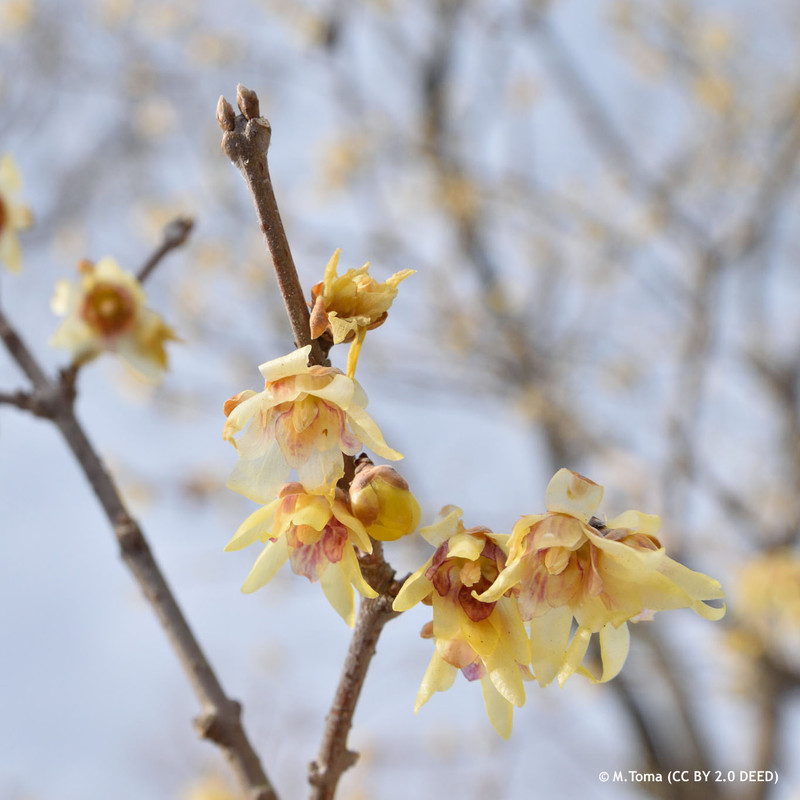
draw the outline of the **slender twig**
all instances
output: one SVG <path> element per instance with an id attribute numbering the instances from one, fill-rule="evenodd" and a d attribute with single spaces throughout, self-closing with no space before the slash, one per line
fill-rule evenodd
<path id="1" fill-rule="evenodd" d="M 242 114 L 236 116 L 230 104 L 221 96 L 217 109 L 217 119 L 223 131 L 222 146 L 225 153 L 240 170 L 250 190 L 256 211 L 272 257 L 278 281 L 297 347 L 312 344 L 310 360 L 312 364 L 328 364 L 319 342 L 310 338 L 309 313 L 281 220 L 269 174 L 267 156 L 271 135 L 270 123 L 259 115 L 259 102 L 256 93 L 240 85 L 237 89 L 237 104 Z M 380 542 L 375 542 L 373 553 L 360 558 L 361 573 L 379 594 L 375 599 L 362 599 L 355 629 L 343 670 L 328 717 L 318 758 L 309 769 L 313 800 L 331 800 L 342 773 L 356 762 L 357 755 L 347 749 L 347 739 L 356 705 L 381 631 L 387 622 L 398 615 L 391 607 L 400 585 L 394 578 L 394 570 L 385 562 Z M 352 476 L 353 458 L 346 457 L 345 484 Z"/>
<path id="2" fill-rule="evenodd" d="M 178 217 L 166 225 L 163 232 L 162 242 L 142 266 L 136 276 L 140 283 L 144 282 L 167 254 L 185 243 L 194 226 L 194 220 L 189 217 Z"/>
<path id="3" fill-rule="evenodd" d="M 398 615 L 391 606 L 401 586 L 394 576 L 394 571 L 384 560 L 380 543 L 375 541 L 373 554 L 360 558 L 362 572 L 366 580 L 380 593 L 373 599 L 362 598 L 354 632 L 341 675 L 328 716 L 318 757 L 310 766 L 309 781 L 312 787 L 310 800 L 333 800 L 340 776 L 357 761 L 358 754 L 347 749 L 347 740 L 357 702 L 380 635 L 386 623 Z"/>
<path id="4" fill-rule="evenodd" d="M 195 637 L 157 563 L 138 524 L 127 511 L 116 485 L 74 414 L 71 397 L 64 394 L 61 383 L 49 379 L 0 309 L 0 336 L 9 352 L 35 386 L 36 396 L 47 401 L 47 414 L 62 433 L 102 506 L 117 538 L 123 559 L 133 574 L 153 608 L 182 664 L 192 687 L 202 706 L 202 713 L 194 723 L 198 734 L 218 745 L 223 751 L 248 800 L 278 800 L 276 795 L 242 726 L 240 704 L 227 696 Z"/>
<path id="5" fill-rule="evenodd" d="M 327 362 L 318 342 L 310 338 L 309 311 L 297 273 L 278 208 L 269 172 L 267 154 L 271 138 L 271 127 L 268 121 L 259 115 L 259 103 L 256 93 L 239 84 L 237 88 L 237 104 L 242 114 L 235 115 L 233 108 L 222 96 L 218 101 L 217 118 L 223 132 L 222 147 L 226 155 L 241 172 L 250 191 L 262 231 L 266 239 L 291 325 L 296 348 L 312 344 L 310 364 L 323 364 Z"/>

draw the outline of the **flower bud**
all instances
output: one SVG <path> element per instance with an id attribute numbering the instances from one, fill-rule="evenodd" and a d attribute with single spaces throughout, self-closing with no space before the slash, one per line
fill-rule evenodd
<path id="1" fill-rule="evenodd" d="M 372 538 L 382 541 L 394 541 L 416 530 L 419 523 L 421 514 L 419 505 L 411 492 L 405 480 L 391 467 L 370 465 L 358 470 L 350 488 L 350 502 L 353 513 L 361 521 Z"/>

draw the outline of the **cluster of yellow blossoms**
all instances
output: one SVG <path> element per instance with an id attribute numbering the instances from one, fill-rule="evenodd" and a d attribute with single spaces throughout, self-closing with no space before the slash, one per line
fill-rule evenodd
<path id="1" fill-rule="evenodd" d="M 367 396 L 354 377 L 330 366 L 309 365 L 310 344 L 259 367 L 265 382 L 264 391 L 243 390 L 225 403 L 226 420 L 222 436 L 236 447 L 239 457 L 227 486 L 263 505 L 242 524 L 225 550 L 237 550 L 259 541 L 266 545 L 241 589 L 249 593 L 268 583 L 287 559 L 294 572 L 320 583 L 329 602 L 352 628 L 355 621 L 354 588 L 369 598 L 377 595 L 361 575 L 357 553 L 372 553 L 372 540 L 393 540 L 416 530 L 420 517 L 419 505 L 401 476 L 393 468 L 363 462 L 347 490 L 336 485 L 345 474 L 345 456 L 354 457 L 366 446 L 383 458 L 396 461 L 403 456 L 387 445 L 380 430 L 366 411 Z M 324 283 L 314 289 L 313 331 L 315 338 L 331 330 L 335 344 L 353 338 L 349 371 L 353 374 L 365 331 L 382 323 L 396 294 L 396 284 L 411 271 L 400 272 L 381 285 L 367 274 L 367 265 L 337 277 L 338 250 L 326 270 Z M 292 470 L 297 472 L 298 481 L 286 483 Z"/>
<path id="2" fill-rule="evenodd" d="M 435 649 L 415 702 L 417 711 L 435 692 L 451 687 L 459 670 L 469 681 L 480 680 L 488 716 L 496 731 L 506 739 L 511 733 L 513 708 L 525 704 L 524 680 L 536 680 L 542 687 L 556 680 L 560 686 L 576 672 L 595 682 L 607 682 L 620 671 L 629 651 L 628 621 L 647 618 L 655 611 L 688 607 L 707 619 L 719 619 L 726 612 L 723 604 L 708 604 L 724 597 L 719 583 L 668 558 L 657 537 L 660 518 L 630 510 L 609 521 L 594 516 L 603 496 L 603 488 L 577 473 L 561 468 L 549 483 L 545 495 L 546 513 L 521 517 L 508 537 L 481 527 L 464 528 L 461 509 L 446 505 L 435 523 L 418 531 L 435 549 L 430 559 L 406 579 L 393 604 L 395 611 L 404 611 L 421 602 L 432 608 L 432 621 L 423 627 L 422 637 L 434 639 Z M 343 456 L 354 456 L 365 445 L 384 458 L 398 459 L 365 409 L 367 397 L 353 377 L 364 334 L 382 323 L 408 269 L 379 284 L 367 274 L 367 266 L 337 276 L 338 250 L 312 293 L 311 336 L 329 335 L 335 343 L 352 340 L 347 375 L 332 367 L 308 366 L 310 346 L 261 366 L 265 390 L 241 392 L 226 403 L 224 437 L 235 445 L 240 456 L 228 486 L 264 505 L 243 523 L 226 549 L 235 550 L 260 540 L 265 546 L 242 588 L 246 593 L 265 585 L 287 559 L 295 572 L 320 583 L 329 602 L 352 627 L 355 617 L 353 588 L 368 598 L 376 595 L 360 572 L 358 554 L 372 552 L 372 540 L 390 541 L 414 532 L 420 520 L 419 505 L 394 468 L 363 462 L 347 488 Z M 584 663 L 593 634 L 598 634 L 601 669 L 596 672 Z M 286 483 L 293 468 L 299 481 Z"/>

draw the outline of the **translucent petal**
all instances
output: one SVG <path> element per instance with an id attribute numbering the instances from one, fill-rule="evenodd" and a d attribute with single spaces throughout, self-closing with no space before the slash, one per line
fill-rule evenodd
<path id="1" fill-rule="evenodd" d="M 270 530 L 273 524 L 276 509 L 279 502 L 277 499 L 248 516 L 239 527 L 232 538 L 224 548 L 226 552 L 235 551 L 248 546 L 258 540 L 265 541 L 270 537 Z"/>
<path id="2" fill-rule="evenodd" d="M 321 496 L 307 495 L 299 499 L 296 509 L 292 515 L 292 522 L 296 525 L 307 525 L 318 531 L 322 531 L 331 519 L 331 506 L 327 498 Z"/>
<path id="3" fill-rule="evenodd" d="M 620 671 L 627 657 L 630 643 L 630 636 L 627 624 L 623 622 L 617 629 L 610 622 L 601 629 L 599 635 L 602 663 L 602 674 L 600 682 L 604 683 L 614 678 Z"/>
<path id="4" fill-rule="evenodd" d="M 430 595 L 433 590 L 432 582 L 423 575 L 431 564 L 430 559 L 411 575 L 406 579 L 393 603 L 393 610 L 400 612 L 406 611 Z"/>
<path id="5" fill-rule="evenodd" d="M 588 648 L 592 633 L 588 628 L 579 627 L 567 649 L 564 663 L 557 677 L 560 688 L 566 681 L 577 669 L 581 664 Z"/>
<path id="6" fill-rule="evenodd" d="M 307 460 L 297 466 L 299 480 L 308 491 L 328 487 L 333 491 L 337 482 L 344 474 L 343 460 L 341 451 L 337 449 L 319 450 L 314 448 Z"/>
<path id="7" fill-rule="evenodd" d="M 277 443 L 273 441 L 262 457 L 252 459 L 240 458 L 235 466 L 227 483 L 229 488 L 259 503 L 266 503 L 272 500 L 288 475 L 289 468 Z"/>
<path id="8" fill-rule="evenodd" d="M 289 557 L 288 545 L 285 537 L 279 537 L 277 541 L 268 543 L 256 561 L 251 571 L 248 575 L 241 589 L 242 593 L 250 593 L 263 586 L 271 580 Z"/>
<path id="9" fill-rule="evenodd" d="M 355 624 L 355 613 L 353 589 L 339 564 L 330 563 L 320 577 L 320 583 L 324 593 L 330 604 L 352 629 Z"/>
<path id="10" fill-rule="evenodd" d="M 434 636 L 438 639 L 451 639 L 457 636 L 460 632 L 460 619 L 458 611 L 452 600 L 446 597 L 441 597 L 435 590 L 432 595 L 433 616 L 434 628 Z"/>
<path id="11" fill-rule="evenodd" d="M 433 693 L 440 691 L 445 691 L 451 687 L 459 670 L 443 660 L 438 653 L 434 652 L 422 680 L 415 702 L 415 714 L 429 700 Z"/>
<path id="12" fill-rule="evenodd" d="M 501 642 L 493 653 L 484 659 L 488 675 L 496 689 L 500 692 L 507 701 L 519 707 L 525 703 L 525 693 L 521 673 L 518 665 L 508 649 Z"/>
<path id="13" fill-rule="evenodd" d="M 513 719 L 513 707 L 495 687 L 489 677 L 485 676 L 481 681 L 482 691 L 487 712 L 490 721 L 495 730 L 502 739 L 509 739 L 512 731 Z"/>
<path id="14" fill-rule="evenodd" d="M 567 605 L 552 610 L 539 617 L 534 617 L 531 621 L 531 666 L 538 681 L 541 686 L 546 686 L 556 677 L 564 662 L 572 624 L 572 611 Z"/>
<path id="15" fill-rule="evenodd" d="M 605 523 L 609 529 L 627 529 L 645 534 L 657 534 L 661 527 L 661 520 L 659 516 L 644 514 L 635 510 L 627 510 L 620 515 Z"/>
<path id="16" fill-rule="evenodd" d="M 361 408 L 353 406 L 348 411 L 348 421 L 353 432 L 360 440 L 376 454 L 389 460 L 399 460 L 403 458 L 402 454 L 387 445 L 379 428 L 372 418 Z"/>
<path id="17" fill-rule="evenodd" d="M 227 441 L 233 441 L 233 437 L 244 428 L 253 417 L 262 407 L 265 411 L 272 406 L 265 392 L 260 392 L 252 395 L 235 406 L 227 418 L 223 430 L 223 438 Z"/>
<path id="18" fill-rule="evenodd" d="M 478 655 L 484 658 L 490 655 L 498 646 L 499 635 L 497 631 L 491 624 L 488 619 L 480 622 L 474 622 L 468 618 L 461 609 L 457 609 L 461 621 L 460 630 L 466 641 Z"/>
<path id="19" fill-rule="evenodd" d="M 509 589 L 514 587 L 519 583 L 524 567 L 522 560 L 510 564 L 503 570 L 500 573 L 491 586 L 484 593 L 475 596 L 483 602 L 493 602 L 500 598 Z"/>
<path id="20" fill-rule="evenodd" d="M 308 360 L 311 348 L 311 345 L 307 345 L 284 356 L 259 365 L 259 369 L 266 382 L 273 382 L 283 378 L 295 375 L 303 374 L 308 372 Z"/>
<path id="21" fill-rule="evenodd" d="M 563 513 L 577 518 L 584 522 L 588 521 L 601 502 L 603 494 L 603 488 L 578 473 L 562 468 L 554 476 L 549 483 L 545 493 L 545 503 L 548 511 Z"/>
<path id="22" fill-rule="evenodd" d="M 340 565 L 348 580 L 363 597 L 372 598 L 377 597 L 378 593 L 367 583 L 362 574 L 358 560 L 352 547 L 349 546 L 344 549 Z"/>
<path id="23" fill-rule="evenodd" d="M 526 664 L 530 661 L 530 641 L 518 609 L 516 601 L 512 598 L 501 597 L 498 601 L 493 612 L 489 618 L 490 623 L 495 627 L 501 639 L 506 645 L 517 663 Z"/>
<path id="24" fill-rule="evenodd" d="M 430 525 L 419 529 L 419 533 L 433 546 L 437 548 L 457 532 L 459 528 L 458 524 L 463 512 L 461 509 L 453 505 L 448 505 L 442 508 L 437 519 Z"/>
<path id="25" fill-rule="evenodd" d="M 448 558 L 463 558 L 470 561 L 477 561 L 487 541 L 482 537 L 466 533 L 454 535 L 448 542 Z"/>

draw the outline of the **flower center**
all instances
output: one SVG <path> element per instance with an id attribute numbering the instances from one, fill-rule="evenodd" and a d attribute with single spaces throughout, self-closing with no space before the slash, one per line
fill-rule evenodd
<path id="1" fill-rule="evenodd" d="M 106 282 L 98 282 L 87 295 L 83 305 L 82 316 L 87 323 L 104 336 L 115 336 L 122 333 L 131 326 L 135 317 L 136 303 L 131 293 L 118 285 Z"/>

